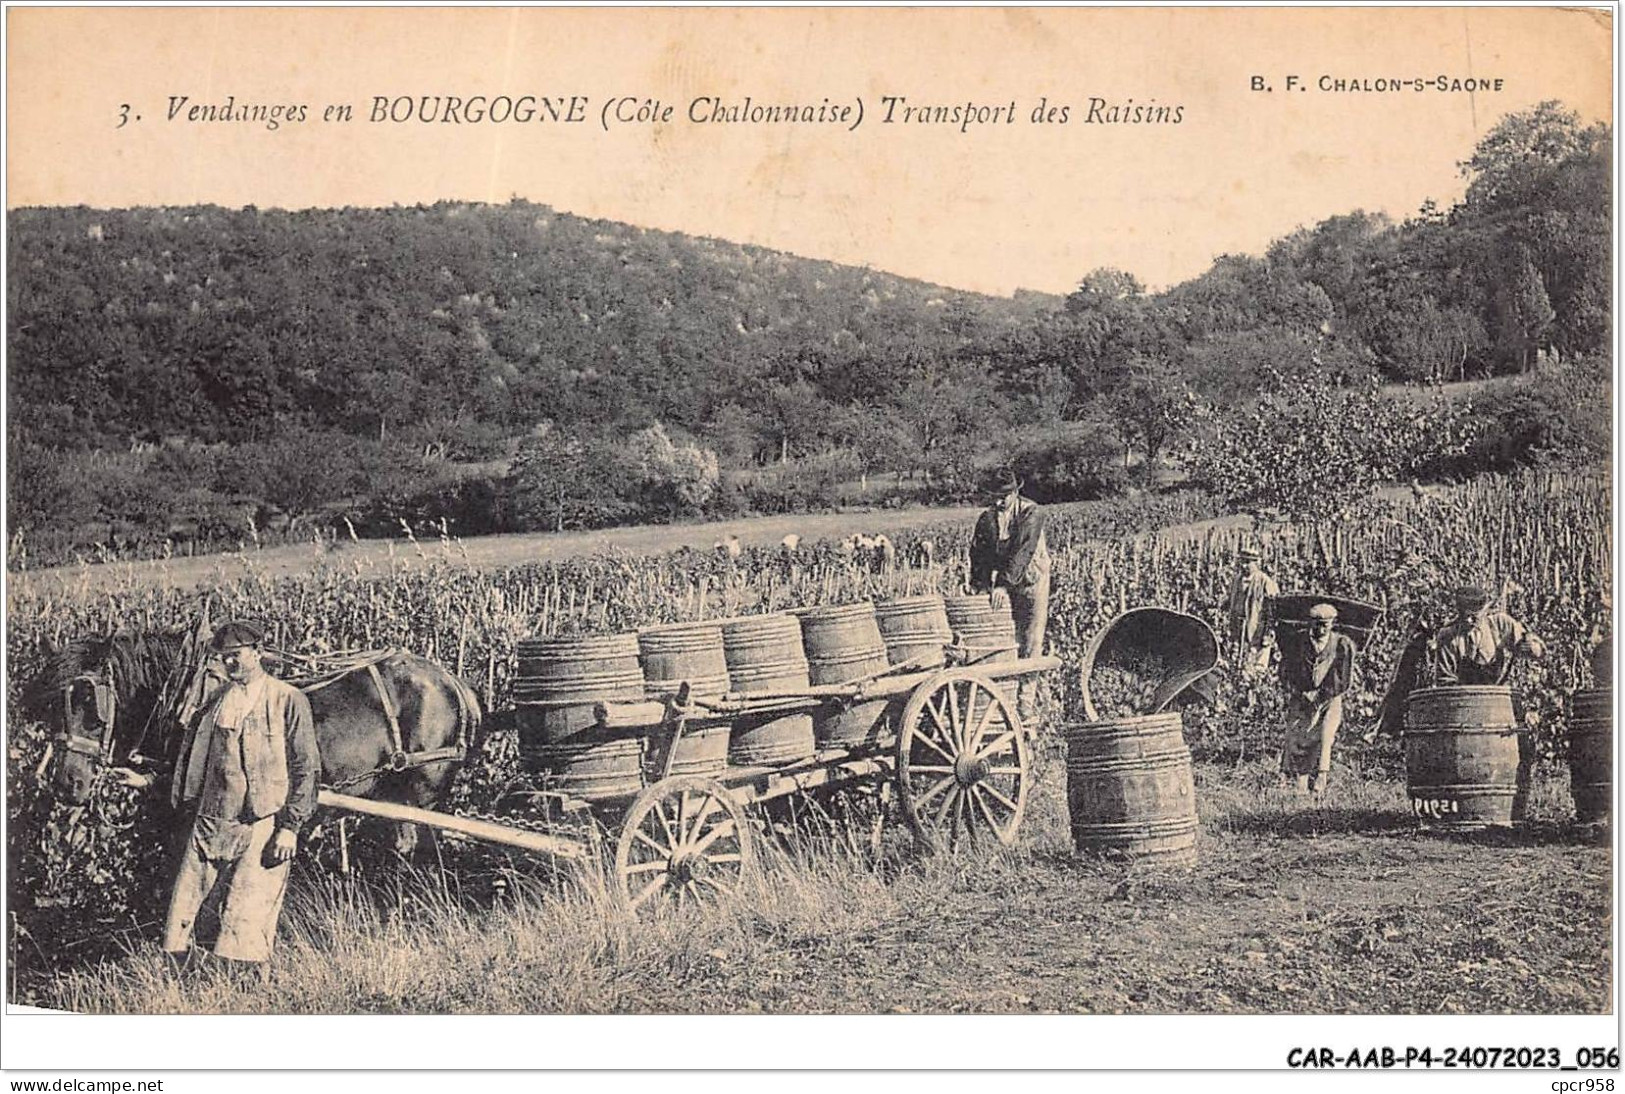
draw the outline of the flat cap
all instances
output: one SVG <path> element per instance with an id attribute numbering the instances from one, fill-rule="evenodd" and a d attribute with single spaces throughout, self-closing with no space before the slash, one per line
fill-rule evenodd
<path id="1" fill-rule="evenodd" d="M 1260 560 L 1262 557 L 1262 552 L 1257 546 L 1251 545 L 1244 545 L 1238 550 L 1238 555 L 1241 560 Z"/>
<path id="2" fill-rule="evenodd" d="M 246 621 L 233 620 L 226 623 L 216 630 L 209 647 L 216 652 L 248 646 L 259 646 L 263 639 L 263 631 L 257 626 Z"/>
<path id="3" fill-rule="evenodd" d="M 1481 587 L 1475 586 L 1463 586 L 1454 591 L 1454 600 L 1458 608 L 1466 610 L 1475 610 L 1489 604 L 1492 598 L 1489 592 Z"/>
<path id="4" fill-rule="evenodd" d="M 1329 603 L 1317 603 L 1308 610 L 1308 617 L 1313 620 L 1323 620 L 1332 621 L 1338 617 L 1337 609 Z"/>

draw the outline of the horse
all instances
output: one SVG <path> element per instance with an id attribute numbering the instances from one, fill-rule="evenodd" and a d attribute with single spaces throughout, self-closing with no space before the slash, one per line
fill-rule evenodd
<path id="1" fill-rule="evenodd" d="M 201 636 L 155 632 L 77 640 L 56 653 L 37 688 L 60 695 L 62 726 L 46 764 L 54 797 L 74 806 L 88 801 L 99 778 L 111 776 L 132 785 L 167 785 L 190 723 L 225 679 L 219 667 L 204 656 Z M 400 649 L 355 655 L 324 674 L 293 679 L 310 700 L 321 761 L 321 785 L 350 795 L 432 809 L 443 801 L 467 755 L 481 746 L 482 716 L 477 698 L 466 683 L 437 663 Z M 395 850 L 408 856 L 418 844 L 417 825 L 401 824 L 396 829 Z M 294 658 L 269 651 L 266 660 L 291 664 Z"/>

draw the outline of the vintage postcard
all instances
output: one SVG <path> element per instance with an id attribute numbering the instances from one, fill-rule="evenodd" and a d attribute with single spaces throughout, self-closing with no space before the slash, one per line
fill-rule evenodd
<path id="1" fill-rule="evenodd" d="M 1613 746 L 1615 15 L 1613 7 L 557 8 L 6 8 L 6 1068 L 13 1069 L 705 1067 L 1048 1068 L 1618 1072 Z M 484 1016 L 478 1056 L 389 1026 L 360 1045 L 313 1017 L 298 1053 L 251 1054 L 193 1033 L 198 1015 L 341 1016 Z M 99 1014 L 92 1045 L 48 1014 Z"/>

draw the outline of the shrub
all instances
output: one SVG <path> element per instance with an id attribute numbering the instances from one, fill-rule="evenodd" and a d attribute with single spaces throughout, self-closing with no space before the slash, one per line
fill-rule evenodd
<path id="1" fill-rule="evenodd" d="M 1384 395 L 1375 382 L 1340 388 L 1323 375 L 1310 372 L 1289 377 L 1276 372 L 1272 386 L 1252 405 L 1230 408 L 1198 404 L 1198 428 L 1183 455 L 1183 462 L 1194 478 L 1239 508 L 1255 511 L 1275 510 L 1294 517 L 1327 518 L 1341 513 L 1379 483 L 1407 480 L 1468 450 L 1475 431 L 1470 404 L 1451 404 L 1440 394 L 1423 406 Z"/>
<path id="2" fill-rule="evenodd" d="M 1036 501 L 1048 503 L 1094 499 L 1122 494 L 1127 487 L 1130 478 L 1122 463 L 1122 449 L 1110 435 L 1085 425 L 1072 423 L 1033 437 L 1021 445 L 1013 454 L 1010 463 L 1025 482 L 1025 492 Z"/>

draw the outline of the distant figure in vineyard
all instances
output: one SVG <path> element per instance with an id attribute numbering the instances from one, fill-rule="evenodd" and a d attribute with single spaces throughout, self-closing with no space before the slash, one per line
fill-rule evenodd
<path id="1" fill-rule="evenodd" d="M 217 958 L 259 966 L 269 959 L 292 859 L 297 853 L 299 834 L 315 812 L 321 767 L 310 703 L 302 691 L 269 675 L 262 666 L 261 632 L 251 624 L 229 621 L 214 634 L 210 647 L 223 661 L 228 680 L 198 716 L 182 743 L 171 787 L 172 803 L 191 819 L 168 909 L 162 949 L 179 961 L 187 957 L 200 911 L 219 919 L 213 951 Z"/>
<path id="2" fill-rule="evenodd" d="M 1243 546 L 1237 554 L 1242 568 L 1232 582 L 1229 609 L 1230 635 L 1235 661 L 1243 675 L 1253 675 L 1267 668 L 1274 642 L 1266 617 L 1267 600 L 1280 594 L 1278 583 L 1261 568 L 1261 551 L 1254 546 Z"/>
<path id="3" fill-rule="evenodd" d="M 976 524 L 970 549 L 970 585 L 975 592 L 990 592 L 995 607 L 1009 606 L 1015 621 L 1019 654 L 1023 659 L 1042 655 L 1050 591 L 1051 559 L 1045 536 L 1046 513 L 1038 504 L 1021 495 L 1023 483 L 1013 472 L 1001 476 L 989 489 L 991 503 Z M 1022 719 L 1032 718 L 1035 677 L 1025 676 L 1018 687 L 1018 707 Z"/>
<path id="4" fill-rule="evenodd" d="M 1343 696 L 1351 686 L 1355 651 L 1351 639 L 1334 631 L 1337 609 L 1323 602 L 1309 609 L 1308 639 L 1300 651 L 1281 657 L 1280 674 L 1287 691 L 1287 725 L 1282 758 L 1283 773 L 1295 779 L 1298 792 L 1324 793 L 1329 777 L 1333 744 L 1343 719 Z"/>
<path id="5" fill-rule="evenodd" d="M 1493 610 L 1491 593 L 1479 587 L 1464 587 L 1455 592 L 1456 619 L 1441 630 L 1436 638 L 1435 666 L 1437 685 L 1499 685 L 1505 683 L 1515 660 L 1520 654 L 1538 660 L 1545 655 L 1545 645 L 1536 635 L 1505 611 Z"/>

